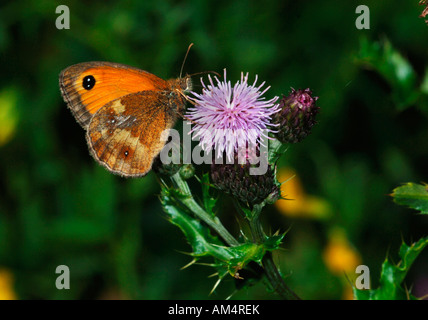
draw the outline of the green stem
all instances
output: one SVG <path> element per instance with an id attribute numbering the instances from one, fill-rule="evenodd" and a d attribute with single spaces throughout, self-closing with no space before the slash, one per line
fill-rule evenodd
<path id="1" fill-rule="evenodd" d="M 270 140 L 269 145 L 269 152 L 268 163 L 272 165 L 276 163 L 276 162 L 283 153 L 285 153 L 288 148 L 288 145 L 279 141 L 275 139 L 274 140 Z"/>
<path id="2" fill-rule="evenodd" d="M 282 276 L 276 266 L 273 260 L 272 253 L 269 251 L 267 251 L 262 259 L 262 264 L 265 271 L 266 276 L 270 283 L 272 287 L 280 296 L 286 300 L 301 300 L 286 284 Z M 256 244 L 261 244 L 265 242 L 266 236 L 262 228 L 260 220 L 260 215 L 263 204 L 259 205 L 255 205 L 252 212 L 252 217 L 248 218 L 253 240 Z"/>
<path id="3" fill-rule="evenodd" d="M 194 199 L 189 187 L 186 181 L 182 179 L 179 173 L 174 174 L 171 178 L 175 185 L 181 192 L 184 196 L 180 201 L 191 211 L 199 218 L 219 234 L 222 239 L 230 246 L 236 246 L 240 244 L 225 228 L 217 217 L 214 217 L 208 213 L 202 208 L 199 205 Z"/>
<path id="4" fill-rule="evenodd" d="M 300 298 L 288 287 L 284 281 L 282 276 L 276 266 L 273 260 L 271 252 L 267 252 L 263 258 L 262 263 L 266 273 L 267 278 L 275 291 L 282 297 L 287 300 L 300 300 Z"/>

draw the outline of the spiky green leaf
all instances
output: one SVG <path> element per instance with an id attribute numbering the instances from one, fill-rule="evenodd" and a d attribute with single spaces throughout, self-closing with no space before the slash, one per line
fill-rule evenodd
<path id="1" fill-rule="evenodd" d="M 179 227 L 182 231 L 193 250 L 192 255 L 197 256 L 201 256 L 210 255 L 221 260 L 228 260 L 234 257 L 229 253 L 227 249 L 219 239 L 210 234 L 209 229 L 199 221 L 189 215 L 184 208 L 180 207 L 178 203 L 171 196 L 177 193 L 162 186 L 161 200 L 164 210 L 167 214 L 170 222 Z"/>
<path id="2" fill-rule="evenodd" d="M 410 268 L 413 263 L 422 250 L 428 245 L 428 237 L 425 237 L 409 246 L 403 243 L 400 248 L 399 255 L 401 259 L 397 264 L 392 263 L 388 258 L 383 262 L 379 287 L 375 289 L 365 290 L 360 290 L 354 287 L 354 297 L 358 300 L 392 300 L 413 299 L 417 299 L 402 287 L 402 283 Z"/>
<path id="3" fill-rule="evenodd" d="M 428 185 L 423 184 L 408 183 L 404 185 L 394 189 L 391 195 L 396 203 L 407 206 L 411 208 L 419 211 L 423 214 L 428 214 Z"/>

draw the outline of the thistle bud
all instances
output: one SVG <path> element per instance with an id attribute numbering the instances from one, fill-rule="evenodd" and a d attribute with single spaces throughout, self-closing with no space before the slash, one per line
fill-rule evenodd
<path id="1" fill-rule="evenodd" d="M 315 118 L 317 113 L 319 112 L 319 107 L 315 105 L 318 98 L 313 96 L 311 90 L 308 88 L 304 90 L 299 89 L 299 90 L 292 89 L 292 92 L 288 96 L 284 96 L 280 101 L 279 105 L 281 110 L 274 115 L 273 123 L 279 124 L 276 136 L 278 140 L 284 143 L 295 143 L 299 142 L 309 135 L 313 126 L 316 124 Z"/>
<path id="2" fill-rule="evenodd" d="M 195 167 L 191 164 L 184 164 L 181 168 L 179 172 L 182 179 L 187 180 L 194 176 L 195 172 Z"/>
<path id="3" fill-rule="evenodd" d="M 181 169 L 183 165 L 181 161 L 178 163 L 174 163 L 174 160 L 169 163 L 163 163 L 161 159 L 161 155 L 158 155 L 154 160 L 152 168 L 155 173 L 165 176 L 171 176 L 175 174 Z M 173 150 L 171 149 L 169 150 L 168 151 L 168 156 L 172 161 L 173 157 Z M 180 144 L 180 155 L 181 153 L 182 147 Z"/>
<path id="4" fill-rule="evenodd" d="M 166 176 L 171 176 L 178 172 L 180 169 L 182 165 L 180 164 L 176 164 L 172 163 L 168 164 L 163 164 L 160 159 L 160 157 L 156 157 L 153 163 L 153 167 L 152 168 L 155 173 Z"/>
<path id="5" fill-rule="evenodd" d="M 265 174 L 261 175 L 250 175 L 250 169 L 252 165 L 247 159 L 246 164 L 239 164 L 235 157 L 235 164 L 211 164 L 211 176 L 213 184 L 219 189 L 239 200 L 241 202 L 247 204 L 251 207 L 262 202 L 269 197 L 271 203 L 274 197 L 278 199 L 280 195 L 280 188 L 276 181 L 274 169 L 269 165 Z"/>

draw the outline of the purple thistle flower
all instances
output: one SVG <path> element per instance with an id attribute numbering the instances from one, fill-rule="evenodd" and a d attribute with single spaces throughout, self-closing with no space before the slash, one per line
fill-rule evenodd
<path id="1" fill-rule="evenodd" d="M 262 143 L 262 138 L 268 138 L 268 132 L 271 131 L 271 116 L 280 110 L 279 105 L 274 103 L 278 100 L 278 96 L 266 101 L 263 96 L 270 87 L 263 89 L 265 82 L 258 86 L 256 84 L 258 78 L 256 74 L 254 83 L 252 85 L 248 84 L 248 74 L 241 73 L 241 79 L 232 87 L 231 82 L 226 80 L 226 68 L 224 71 L 224 80 L 222 81 L 215 77 L 216 85 L 210 76 L 208 86 L 201 80 L 203 88 L 202 94 L 191 92 L 194 97 L 190 97 L 196 106 L 188 108 L 186 117 L 196 124 L 190 133 L 195 133 L 194 137 L 200 137 L 200 144 L 204 151 L 208 152 L 214 147 L 216 151 L 216 155 L 219 156 L 225 152 L 229 162 L 233 159 L 236 151 L 242 147 L 246 148 L 247 144 Z"/>

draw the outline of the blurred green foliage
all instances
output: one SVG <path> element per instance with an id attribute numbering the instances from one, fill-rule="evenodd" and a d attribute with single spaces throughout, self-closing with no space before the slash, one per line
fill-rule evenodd
<path id="1" fill-rule="evenodd" d="M 160 187 L 152 172 L 146 178 L 129 180 L 112 175 L 95 163 L 88 152 L 83 131 L 73 118 L 59 94 L 58 76 L 61 70 L 75 63 L 94 60 L 118 62 L 136 66 L 164 78 L 177 77 L 188 45 L 194 43 L 184 68 L 188 74 L 209 70 L 220 72 L 226 67 L 231 81 L 237 80 L 241 71 L 257 74 L 272 87 L 268 92 L 271 96 L 289 93 L 290 88 L 311 88 L 319 98 L 320 113 L 312 134 L 302 142 L 291 146 L 279 165 L 293 167 L 299 175 L 307 192 L 325 198 L 332 208 L 332 217 L 323 221 L 284 216 L 272 206 L 263 217 L 267 228 L 289 230 L 284 239 L 285 252 L 281 251 L 275 256 L 291 288 L 304 299 L 339 299 L 344 297 L 344 284 L 340 276 L 331 273 L 321 259 L 331 228 L 338 226 L 344 229 L 350 241 L 360 253 L 364 264 L 370 267 L 373 287 L 377 286 L 381 266 L 390 248 L 397 248 L 403 240 L 418 239 L 427 234 L 428 219 L 394 203 L 387 194 L 403 182 L 428 180 L 428 88 L 428 27 L 419 16 L 421 9 L 417 1 L 369 1 L 371 30 L 358 30 L 355 26 L 357 1 L 348 1 L 338 6 L 336 1 L 146 1 L 129 0 L 120 2 L 106 1 L 11 1 L 0 4 L 0 144 L 0 268 L 11 270 L 15 280 L 13 289 L 20 299 L 87 299 L 102 298 L 159 299 L 195 299 L 224 298 L 234 291 L 234 279 L 224 280 L 213 294 L 208 295 L 215 282 L 205 266 L 193 266 L 179 271 L 191 260 L 179 251 L 189 252 L 189 248 L 180 230 L 168 222 L 159 202 Z M 407 287 L 415 287 L 415 297 L 427 294 L 428 256 L 426 251 L 419 255 L 406 277 Z M 234 298 L 256 299 L 277 298 L 260 284 L 235 293 Z M 218 210 L 222 220 L 238 233 L 234 207 L 225 198 Z M 71 290 L 57 290 L 55 268 L 59 265 L 70 266 Z M 70 7 L 70 30 L 57 30 L 55 9 L 60 3 Z"/>

